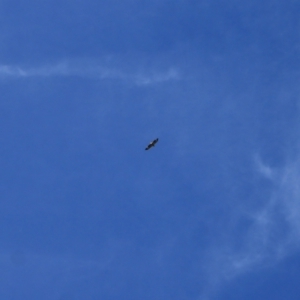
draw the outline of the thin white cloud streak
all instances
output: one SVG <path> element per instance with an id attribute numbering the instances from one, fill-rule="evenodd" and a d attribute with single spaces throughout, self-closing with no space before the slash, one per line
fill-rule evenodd
<path id="1" fill-rule="evenodd" d="M 56 64 L 33 67 L 24 67 L 8 65 L 0 65 L 0 79 L 12 79 L 36 77 L 56 77 L 60 76 L 65 77 L 79 77 L 103 80 L 108 79 L 124 81 L 138 85 L 148 85 L 161 83 L 180 79 L 179 71 L 172 67 L 162 71 L 160 70 L 151 70 L 143 72 L 137 71 L 126 71 L 121 68 L 110 66 L 101 65 L 101 63 L 88 61 L 80 61 L 63 61 Z"/>
<path id="2" fill-rule="evenodd" d="M 299 185 L 300 179 L 300 158 L 295 159 L 293 162 L 287 164 L 281 171 L 275 170 L 266 165 L 256 157 L 255 164 L 257 171 L 260 175 L 272 181 L 274 187 L 269 199 L 256 212 L 250 213 L 247 216 L 240 214 L 239 219 L 247 218 L 251 220 L 251 224 L 248 231 L 244 242 L 242 248 L 237 250 L 232 244 L 226 242 L 218 247 L 214 245 L 208 251 L 206 263 L 203 270 L 206 275 L 207 281 L 207 288 L 198 299 L 205 300 L 218 298 L 217 295 L 223 287 L 237 277 L 252 271 L 257 271 L 268 266 L 276 264 L 281 260 L 294 253 L 300 249 L 300 189 Z M 226 234 L 229 240 L 232 233 L 228 231 Z"/>

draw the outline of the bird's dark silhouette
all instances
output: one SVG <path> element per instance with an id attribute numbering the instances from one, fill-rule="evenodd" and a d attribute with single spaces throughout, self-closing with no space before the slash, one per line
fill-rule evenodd
<path id="1" fill-rule="evenodd" d="M 147 147 L 146 146 L 145 150 L 149 150 L 150 148 L 154 147 L 156 143 L 157 143 L 159 139 L 157 137 L 156 139 L 149 143 Z"/>

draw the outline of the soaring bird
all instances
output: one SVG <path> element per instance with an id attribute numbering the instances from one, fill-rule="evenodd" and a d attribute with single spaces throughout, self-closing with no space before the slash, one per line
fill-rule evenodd
<path id="1" fill-rule="evenodd" d="M 150 148 L 154 147 L 157 142 L 158 142 L 158 138 L 156 138 L 156 139 L 149 143 L 147 147 L 146 146 L 145 150 L 149 150 Z"/>

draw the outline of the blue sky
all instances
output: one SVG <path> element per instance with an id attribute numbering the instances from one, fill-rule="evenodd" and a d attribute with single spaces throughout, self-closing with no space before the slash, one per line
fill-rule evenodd
<path id="1" fill-rule="evenodd" d="M 220 300 L 233 299 L 299 299 L 300 252 L 300 234 L 299 77 L 300 63 L 299 2 L 291 0 L 241 1 L 202 0 L 144 0 L 62 1 L 3 0 L 0 4 L 0 58 L 1 198 L 0 221 L 0 298 L 13 300 L 150 299 Z M 157 136 L 159 141 L 156 147 L 146 152 L 144 147 Z"/>

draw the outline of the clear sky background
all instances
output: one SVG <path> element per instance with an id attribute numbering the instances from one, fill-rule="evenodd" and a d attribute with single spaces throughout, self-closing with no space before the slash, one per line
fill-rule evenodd
<path id="1" fill-rule="evenodd" d="M 300 295 L 300 125 L 299 121 L 300 37 L 300 2 L 291 0 L 256 0 L 252 1 L 194 0 L 1 0 L 0 5 L 0 252 L 0 298 L 4 300 L 91 300 L 95 299 L 158 300 L 299 299 Z M 145 152 L 146 145 L 157 136 L 160 140 L 155 148 Z"/>

